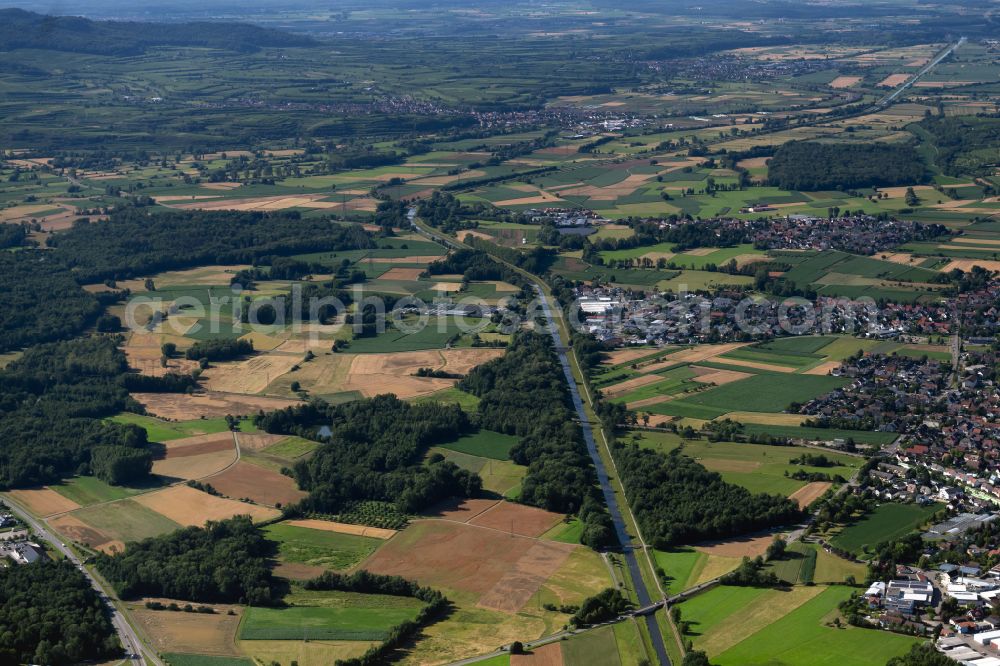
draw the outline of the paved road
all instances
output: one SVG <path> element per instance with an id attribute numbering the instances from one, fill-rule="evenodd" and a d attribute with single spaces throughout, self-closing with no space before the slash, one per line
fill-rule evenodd
<path id="1" fill-rule="evenodd" d="M 25 509 L 9 497 L 5 497 L 2 501 L 22 520 L 29 525 L 38 537 L 45 540 L 55 549 L 61 553 L 79 569 L 88 579 L 93 587 L 105 602 L 111 615 L 112 621 L 123 647 L 128 655 L 130 663 L 144 666 L 148 661 L 155 666 L 164 666 L 158 658 L 143 651 L 143 644 L 134 630 L 111 600 L 101 585 L 85 567 L 76 554 L 54 535 L 46 529 L 45 525 L 36 519 Z"/>
<path id="2" fill-rule="evenodd" d="M 942 52 L 920 70 L 917 74 L 910 78 L 895 90 L 881 99 L 874 105 L 873 109 L 877 110 L 885 107 L 892 103 L 896 98 L 915 83 L 943 60 L 949 56 L 959 47 L 966 42 L 966 37 L 962 37 L 955 43 Z"/>

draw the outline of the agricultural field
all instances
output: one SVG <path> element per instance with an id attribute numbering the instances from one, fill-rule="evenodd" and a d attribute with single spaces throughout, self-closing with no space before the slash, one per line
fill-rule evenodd
<path id="1" fill-rule="evenodd" d="M 318 568 L 322 569 L 343 570 L 352 567 L 372 554 L 382 543 L 381 539 L 312 528 L 285 523 L 275 523 L 264 528 L 266 536 L 279 544 L 279 558 L 282 563 L 287 563 L 307 565 L 311 569 Z"/>
<path id="2" fill-rule="evenodd" d="M 592 376 L 593 383 L 607 399 L 620 403 L 653 421 L 694 419 L 702 427 L 708 421 L 732 420 L 741 424 L 741 433 L 812 441 L 853 440 L 858 444 L 881 445 L 891 443 L 896 435 L 887 432 L 826 429 L 802 426 L 807 417 L 784 411 L 790 406 L 827 393 L 847 383 L 846 379 L 828 374 L 843 360 L 858 351 L 949 359 L 946 346 L 916 345 L 843 336 L 810 335 L 782 338 L 752 345 L 736 343 L 699 346 L 687 349 L 634 348 L 616 351 Z"/>
<path id="3" fill-rule="evenodd" d="M 261 640 L 300 640 L 379 641 L 384 640 L 392 628 L 404 622 L 412 621 L 424 603 L 407 597 L 343 592 L 311 592 L 304 590 L 296 590 L 285 599 L 289 606 L 280 608 L 251 607 L 246 610 L 244 620 L 240 623 L 239 636 L 240 641 Z"/>
<path id="4" fill-rule="evenodd" d="M 822 468 L 789 463 L 788 461 L 812 450 L 801 447 L 780 447 L 756 444 L 727 442 L 711 442 L 704 440 L 684 440 L 672 433 L 652 432 L 634 432 L 625 440 L 636 441 L 641 446 L 666 452 L 680 447 L 683 453 L 695 459 L 708 469 L 720 473 L 726 481 L 743 486 L 754 492 L 766 492 L 790 496 L 807 486 L 806 482 L 793 479 L 787 476 L 799 470 L 809 473 L 819 472 L 849 479 L 862 464 L 863 458 L 830 451 L 821 453 L 833 462 L 833 466 Z"/>
<path id="5" fill-rule="evenodd" d="M 720 586 L 681 604 L 682 618 L 691 622 L 695 647 L 706 651 L 713 663 L 738 665 L 761 664 L 799 664 L 803 663 L 859 665 L 883 662 L 907 651 L 918 639 L 879 631 L 849 627 L 842 619 L 840 628 L 832 626 L 837 604 L 851 594 L 852 587 L 796 586 L 787 591 Z"/>
<path id="6" fill-rule="evenodd" d="M 833 545 L 849 552 L 862 553 L 880 543 L 900 537 L 927 523 L 933 514 L 940 510 L 942 506 L 935 504 L 924 506 L 909 504 L 886 503 L 879 506 L 873 512 L 862 517 L 844 528 L 829 540 Z"/>

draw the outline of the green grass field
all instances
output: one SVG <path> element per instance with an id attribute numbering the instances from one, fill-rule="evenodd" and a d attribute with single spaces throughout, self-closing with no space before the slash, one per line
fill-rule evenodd
<path id="1" fill-rule="evenodd" d="M 384 640 L 391 629 L 406 621 L 413 621 L 423 604 L 417 599 L 384 595 L 341 592 L 310 593 L 298 591 L 285 600 L 295 604 L 284 608 L 249 607 L 240 626 L 239 639 L 244 640 Z"/>
<path id="2" fill-rule="evenodd" d="M 550 530 L 542 537 L 564 543 L 579 543 L 585 527 L 583 522 L 575 518 L 571 518 L 568 522 L 561 523 Z"/>
<path id="3" fill-rule="evenodd" d="M 279 543 L 280 558 L 285 561 L 320 566 L 336 570 L 346 569 L 362 561 L 374 552 L 384 542 L 379 539 L 300 527 L 281 523 L 265 526 L 264 531 L 268 538 Z"/>
<path id="4" fill-rule="evenodd" d="M 168 422 L 153 417 L 127 413 L 122 413 L 109 418 L 109 420 L 119 423 L 128 423 L 137 425 L 145 429 L 149 440 L 159 442 L 199 435 L 216 433 L 226 431 L 228 427 L 224 418 L 210 419 L 203 419 L 179 422 Z M 244 421 L 241 425 L 241 431 L 250 433 L 254 430 L 250 421 Z"/>
<path id="5" fill-rule="evenodd" d="M 454 387 L 450 387 L 431 394 L 422 396 L 412 399 L 412 402 L 417 404 L 427 402 L 437 402 L 445 404 L 457 404 L 464 410 L 468 412 L 474 412 L 478 406 L 480 399 L 473 395 Z"/>
<path id="6" fill-rule="evenodd" d="M 697 636 L 708 636 L 714 628 L 728 618 L 739 614 L 746 608 L 761 598 L 774 593 L 771 589 L 721 585 L 684 601 L 680 606 L 683 619 L 692 622 L 693 633 Z"/>
<path id="7" fill-rule="evenodd" d="M 308 440 L 298 437 L 289 437 L 263 449 L 267 454 L 290 460 L 294 460 L 314 451 L 319 446 L 319 443 Z"/>
<path id="8" fill-rule="evenodd" d="M 181 529 L 181 525 L 130 499 L 125 499 L 117 502 L 87 507 L 74 511 L 72 515 L 99 530 L 126 543 L 156 536 Z"/>
<path id="9" fill-rule="evenodd" d="M 463 331 L 453 319 L 444 319 L 438 318 L 429 320 L 426 326 L 415 332 L 409 333 L 394 329 L 388 330 L 381 334 L 373 337 L 358 338 L 350 340 L 347 350 L 350 353 L 385 353 L 439 349 L 445 348 L 449 340 L 462 335 Z"/>
<path id="10" fill-rule="evenodd" d="M 854 591 L 851 587 L 830 587 L 785 616 L 718 655 L 709 655 L 713 663 L 722 666 L 799 666 L 806 664 L 813 666 L 868 666 L 885 663 L 893 657 L 903 654 L 920 639 L 887 632 L 853 627 L 837 628 L 825 626 L 824 620 L 833 615 L 839 602 L 845 599 Z"/>
<path id="11" fill-rule="evenodd" d="M 856 553 L 862 552 L 866 546 L 872 546 L 905 535 L 929 520 L 930 516 L 940 509 L 941 505 L 920 506 L 913 504 L 886 503 L 881 505 L 873 512 L 863 517 L 853 524 L 847 526 L 841 532 L 829 540 L 833 545 L 848 551 Z"/>
<path id="12" fill-rule="evenodd" d="M 563 663 L 567 666 L 618 666 L 622 663 L 620 657 L 615 633 L 612 626 L 604 626 L 572 638 L 562 644 Z"/>
<path id="13" fill-rule="evenodd" d="M 639 434 L 638 445 L 667 452 L 682 444 L 685 455 L 693 458 L 708 469 L 717 472 L 728 482 L 740 485 L 754 492 L 767 492 L 787 496 L 807 484 L 784 475 L 800 470 L 825 473 L 831 476 L 839 475 L 848 480 L 861 464 L 862 459 L 832 452 L 823 452 L 825 456 L 837 464 L 831 467 L 816 467 L 791 464 L 789 460 L 811 450 L 801 447 L 790 447 L 731 442 L 710 442 L 706 440 L 696 440 L 686 441 L 671 433 L 645 432 Z"/>
<path id="14" fill-rule="evenodd" d="M 157 484 L 142 488 L 134 487 L 112 486 L 94 476 L 86 476 L 69 479 L 57 485 L 50 486 L 53 490 L 83 506 L 126 498 L 146 491 L 157 486 Z"/>
<path id="15" fill-rule="evenodd" d="M 677 594 L 693 586 L 708 560 L 708 555 L 690 548 L 682 548 L 669 551 L 653 550 L 655 562 L 665 573 L 669 580 L 667 587 L 668 594 Z"/>
<path id="16" fill-rule="evenodd" d="M 716 416 L 731 411 L 747 411 L 773 413 L 781 412 L 794 402 L 804 402 L 846 385 L 848 380 L 840 377 L 790 374 L 775 375 L 761 374 L 717 387 L 717 388 L 664 404 L 675 406 L 680 405 L 705 408 L 704 413 L 718 412 Z M 698 418 L 696 414 L 688 415 Z M 689 414 L 678 414 L 684 416 Z"/>
<path id="17" fill-rule="evenodd" d="M 899 434 L 886 432 L 849 430 L 761 424 L 744 424 L 743 432 L 749 435 L 756 434 L 765 434 L 777 437 L 784 437 L 792 439 L 821 440 L 827 441 L 835 439 L 852 439 L 857 442 L 884 445 L 892 443 Z"/>
<path id="18" fill-rule="evenodd" d="M 509 450 L 520 440 L 516 437 L 487 430 L 481 430 L 473 435 L 466 435 L 453 442 L 440 444 L 440 447 L 467 454 L 498 460 L 510 460 Z"/>
<path id="19" fill-rule="evenodd" d="M 527 472 L 527 466 L 518 465 L 508 460 L 499 460 L 470 454 L 446 448 L 433 447 L 428 453 L 439 453 L 447 459 L 462 468 L 478 474 L 483 479 L 483 490 L 509 497 L 516 497 L 519 492 L 520 484 Z"/>

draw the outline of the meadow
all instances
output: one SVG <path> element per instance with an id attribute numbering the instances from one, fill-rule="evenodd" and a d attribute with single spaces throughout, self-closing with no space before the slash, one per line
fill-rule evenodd
<path id="1" fill-rule="evenodd" d="M 284 608 L 251 607 L 247 609 L 239 634 L 240 640 L 344 640 L 357 641 L 384 640 L 392 628 L 404 622 L 413 620 L 423 604 L 417 600 L 406 597 L 338 592 L 310 593 L 300 590 L 285 600 L 295 604 Z"/>
<path id="2" fill-rule="evenodd" d="M 921 506 L 910 504 L 886 503 L 878 506 L 873 512 L 862 517 L 844 528 L 829 540 L 833 545 L 853 553 L 861 553 L 876 545 L 902 536 L 925 524 L 942 506 L 936 504 Z"/>
<path id="3" fill-rule="evenodd" d="M 322 567 L 335 570 L 347 569 L 371 555 L 383 542 L 379 539 L 295 526 L 282 523 L 277 523 L 265 526 L 264 531 L 267 537 L 278 544 L 279 557 L 283 561 Z"/>
<path id="4" fill-rule="evenodd" d="M 806 485 L 806 481 L 798 481 L 787 476 L 799 471 L 816 472 L 849 479 L 861 465 L 863 459 L 825 450 L 822 454 L 835 463 L 830 467 L 816 467 L 793 464 L 788 461 L 812 450 L 799 447 L 789 447 L 729 442 L 710 442 L 706 440 L 684 440 L 670 433 L 644 432 L 633 434 L 633 438 L 638 435 L 638 445 L 666 452 L 681 447 L 684 454 L 695 459 L 707 469 L 718 472 L 726 481 L 745 487 L 753 492 L 766 492 L 788 496 Z"/>

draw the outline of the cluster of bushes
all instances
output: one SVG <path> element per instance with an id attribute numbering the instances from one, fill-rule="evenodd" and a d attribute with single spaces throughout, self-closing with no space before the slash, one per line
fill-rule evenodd
<path id="1" fill-rule="evenodd" d="M 244 339 L 229 339 L 221 338 L 197 342 L 185 351 L 185 357 L 190 360 L 223 361 L 236 359 L 254 353 L 254 348 L 252 340 Z"/>
<path id="2" fill-rule="evenodd" d="M 175 602 L 167 604 L 157 601 L 147 601 L 144 606 L 148 609 L 158 611 L 164 611 L 183 612 L 205 614 L 216 614 L 215 608 L 201 605 L 195 606 L 188 604 L 181 606 Z"/>
<path id="3" fill-rule="evenodd" d="M 336 406 L 317 401 L 257 416 L 254 423 L 268 433 L 293 434 L 324 442 L 309 459 L 296 462 L 293 473 L 301 488 L 311 493 L 298 506 L 298 511 L 335 514 L 356 501 L 375 500 L 390 502 L 402 513 L 412 513 L 450 496 L 467 497 L 477 494 L 483 485 L 480 477 L 447 461 L 423 464 L 422 458 L 430 446 L 452 440 L 475 429 L 459 406 L 434 403 L 412 404 L 390 395 L 383 395 Z"/>
<path id="4" fill-rule="evenodd" d="M 576 626 L 585 626 L 602 623 L 613 619 L 630 609 L 632 605 L 620 591 L 612 588 L 607 588 L 597 594 L 584 600 L 579 608 L 570 621 Z"/>
<path id="5" fill-rule="evenodd" d="M 744 556 L 740 565 L 734 570 L 720 577 L 719 581 L 723 585 L 757 587 L 774 587 L 784 585 L 784 582 L 779 579 L 774 572 L 765 570 L 765 564 L 763 558 L 759 556 L 753 559 Z"/>
<path id="6" fill-rule="evenodd" d="M 279 602 L 285 590 L 272 575 L 270 559 L 275 555 L 275 544 L 267 540 L 247 515 L 223 521 L 206 523 L 205 527 L 190 527 L 165 535 L 129 544 L 125 552 L 112 555 L 98 554 L 94 561 L 97 568 L 123 598 L 134 598 L 144 596 L 165 597 L 205 603 L 235 603 L 255 605 L 273 605 Z"/>
<path id="7" fill-rule="evenodd" d="M 520 437 L 520 441 L 510 451 L 512 461 L 529 467 L 522 484 L 521 501 L 552 511 L 577 514 L 586 525 L 581 541 L 594 548 L 611 546 L 617 542 L 611 521 L 597 487 L 596 474 L 585 444 L 581 427 L 576 422 L 565 377 L 548 336 L 531 332 L 517 333 L 505 355 L 475 368 L 458 384 L 459 388 L 480 398 L 477 414 L 480 427 Z"/>
<path id="8" fill-rule="evenodd" d="M 726 483 L 719 474 L 708 470 L 676 449 L 665 454 L 629 443 L 615 442 L 615 455 L 622 482 L 634 508 L 634 513 L 645 537 L 657 548 L 663 549 L 710 539 L 721 539 L 797 522 L 803 515 L 796 503 L 784 497 L 761 493 L 755 494 L 740 486 Z"/>

